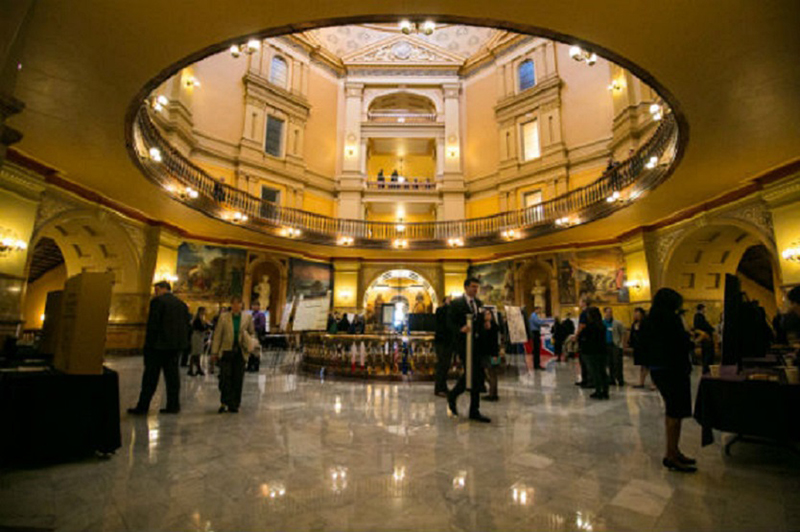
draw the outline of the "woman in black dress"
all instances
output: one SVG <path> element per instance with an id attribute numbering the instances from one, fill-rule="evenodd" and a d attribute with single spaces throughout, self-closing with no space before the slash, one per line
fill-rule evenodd
<path id="1" fill-rule="evenodd" d="M 585 357 L 591 381 L 595 387 L 595 392 L 589 396 L 596 399 L 609 399 L 609 388 L 608 375 L 606 371 L 606 331 L 600 311 L 597 307 L 588 307 L 587 312 L 587 324 L 579 333 L 578 338 L 581 356 Z"/>
<path id="2" fill-rule="evenodd" d="M 690 382 L 691 364 L 690 356 L 693 346 L 688 332 L 681 317 L 683 299 L 680 294 L 670 288 L 662 288 L 655 295 L 649 316 L 643 322 L 641 340 L 650 370 L 651 378 L 663 397 L 666 409 L 665 417 L 666 437 L 666 454 L 662 462 L 664 466 L 673 471 L 688 472 L 696 472 L 696 460 L 687 457 L 681 453 L 679 447 L 682 419 L 692 415 Z"/>
<path id="3" fill-rule="evenodd" d="M 647 375 L 649 372 L 646 361 L 646 356 L 642 342 L 642 325 L 646 315 L 646 311 L 640 307 L 634 308 L 633 321 L 630 328 L 628 341 L 628 345 L 633 351 L 634 365 L 640 366 L 640 374 L 639 383 L 632 388 L 644 388 Z"/>

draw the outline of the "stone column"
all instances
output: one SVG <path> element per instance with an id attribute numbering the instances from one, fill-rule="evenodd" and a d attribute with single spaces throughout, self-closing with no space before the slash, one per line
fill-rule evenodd
<path id="1" fill-rule="evenodd" d="M 363 219 L 362 198 L 364 186 L 364 176 L 362 163 L 361 118 L 363 91 L 364 85 L 360 83 L 345 83 L 344 152 L 342 159 L 342 173 L 339 178 L 339 218 L 358 219 Z"/>

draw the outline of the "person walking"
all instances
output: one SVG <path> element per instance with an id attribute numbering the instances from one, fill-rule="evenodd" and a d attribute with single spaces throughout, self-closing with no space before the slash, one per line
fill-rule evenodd
<path id="1" fill-rule="evenodd" d="M 678 292 L 668 288 L 662 288 L 656 294 L 649 314 L 645 319 L 642 326 L 642 343 L 652 379 L 664 399 L 665 409 L 666 450 L 662 464 L 671 471 L 686 472 L 696 472 L 696 460 L 683 455 L 679 448 L 682 420 L 692 415 L 690 376 L 692 367 L 690 354 L 694 346 L 681 316 L 683 299 Z"/>
<path id="2" fill-rule="evenodd" d="M 613 315 L 613 311 L 611 307 L 604 308 L 604 318 L 603 323 L 606 330 L 606 337 L 607 361 L 609 373 L 609 385 L 615 385 L 624 386 L 623 355 L 624 326 L 620 321 L 615 319 Z"/>
<path id="3" fill-rule="evenodd" d="M 206 308 L 201 306 L 197 310 L 191 325 L 192 334 L 191 335 L 191 346 L 188 376 L 204 376 L 205 374 L 202 369 L 200 361 L 201 356 L 204 351 L 206 335 L 211 327 L 210 323 L 206 320 Z"/>
<path id="4" fill-rule="evenodd" d="M 488 401 L 493 402 L 499 401 L 498 392 L 498 367 L 500 363 L 499 340 L 499 326 L 495 320 L 491 310 L 484 310 L 478 330 L 477 352 L 480 354 L 480 359 L 483 360 L 489 384 L 488 394 L 481 399 Z"/>
<path id="5" fill-rule="evenodd" d="M 541 353 L 541 328 L 546 322 L 538 316 L 542 311 L 541 306 L 535 306 L 529 318 L 530 329 L 532 340 L 533 362 L 534 370 L 545 370 L 540 361 Z"/>
<path id="6" fill-rule="evenodd" d="M 586 311 L 586 322 L 583 328 L 578 332 L 578 338 L 580 349 L 580 356 L 584 359 L 592 382 L 595 388 L 595 392 L 589 396 L 596 399 L 609 399 L 608 378 L 606 367 L 607 350 L 606 343 L 606 331 L 599 308 L 591 306 Z"/>
<path id="7" fill-rule="evenodd" d="M 438 307 L 435 313 L 435 330 L 434 345 L 436 356 L 436 369 L 434 390 L 435 396 L 447 397 L 448 390 L 447 383 L 447 377 L 452 361 L 452 334 L 449 328 L 449 324 L 448 313 L 451 300 L 450 296 L 446 296 L 443 301 L 442 305 Z"/>
<path id="8" fill-rule="evenodd" d="M 189 325 L 191 317 L 187 305 L 172 293 L 170 282 L 160 281 L 154 285 L 155 296 L 150 301 L 144 349 L 144 369 L 140 393 L 137 405 L 127 410 L 129 414 L 140 415 L 148 413 L 151 400 L 157 388 L 160 374 L 163 370 L 166 387 L 167 402 L 166 407 L 160 410 L 161 413 L 176 414 L 180 411 L 180 391 L 179 360 L 182 352 L 189 347 Z"/>
<path id="9" fill-rule="evenodd" d="M 466 355 L 467 335 L 472 335 L 474 343 L 476 332 L 474 322 L 483 303 L 476 297 L 480 285 L 478 279 L 470 277 L 464 281 L 464 295 L 456 299 L 451 304 L 448 313 L 455 352 L 462 362 L 465 369 L 455 386 L 448 394 L 448 407 L 451 415 L 458 416 L 456 403 L 457 399 L 466 389 Z M 480 414 L 480 394 L 483 383 L 484 369 L 473 348 L 473 363 L 472 363 L 469 419 L 480 422 L 489 423 L 491 419 Z M 468 322 L 468 316 L 471 316 L 472 321 Z"/>
<path id="10" fill-rule="evenodd" d="M 242 299 L 235 295 L 231 300 L 231 311 L 220 315 L 213 337 L 211 352 L 216 355 L 222 354 L 219 359 L 220 373 L 220 379 L 219 386 L 221 394 L 219 413 L 229 412 L 234 413 L 238 412 L 240 406 L 246 362 L 253 345 L 257 341 L 252 316 L 248 313 L 242 313 Z"/>

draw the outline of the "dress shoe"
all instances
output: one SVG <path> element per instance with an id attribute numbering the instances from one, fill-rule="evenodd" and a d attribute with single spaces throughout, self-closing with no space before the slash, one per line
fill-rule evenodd
<path id="1" fill-rule="evenodd" d="M 678 460 L 683 464 L 687 465 L 691 465 L 693 466 L 697 464 L 697 463 L 696 459 L 688 457 L 679 452 L 678 455 Z"/>
<path id="2" fill-rule="evenodd" d="M 456 402 L 455 398 L 451 398 L 450 396 L 447 397 L 448 403 L 448 410 L 449 414 L 455 417 L 458 417 L 458 414 Z"/>
<path id="3" fill-rule="evenodd" d="M 435 392 L 435 396 L 446 398 L 448 394 L 446 392 L 438 391 L 440 392 Z"/>
<path id="4" fill-rule="evenodd" d="M 140 407 L 132 407 L 134 408 L 129 408 L 127 409 L 127 413 L 133 415 L 146 415 L 148 412 L 148 410 L 139 408 Z"/>
<path id="5" fill-rule="evenodd" d="M 221 405 L 218 410 L 218 414 L 219 412 L 220 414 L 228 412 L 228 407 L 225 405 Z"/>
<path id="6" fill-rule="evenodd" d="M 686 473 L 693 473 L 697 471 L 697 467 L 693 465 L 687 464 L 672 460 L 668 458 L 664 458 L 662 462 L 663 466 L 667 468 L 671 471 Z"/>
<path id="7" fill-rule="evenodd" d="M 470 420 L 479 422 L 484 423 L 490 423 L 491 419 L 479 413 L 478 414 L 470 415 L 469 418 Z"/>
<path id="8" fill-rule="evenodd" d="M 481 398 L 481 400 L 491 402 L 495 402 L 499 401 L 499 397 L 495 395 L 486 395 Z"/>
<path id="9" fill-rule="evenodd" d="M 238 413 L 239 411 L 239 409 L 238 408 L 230 407 L 229 409 L 229 413 Z"/>
<path id="10" fill-rule="evenodd" d="M 180 412 L 180 408 L 161 408 L 159 412 L 163 414 L 177 414 Z"/>

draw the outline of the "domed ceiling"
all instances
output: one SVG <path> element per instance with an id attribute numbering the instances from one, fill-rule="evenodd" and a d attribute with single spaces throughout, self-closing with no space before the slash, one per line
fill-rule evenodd
<path id="1" fill-rule="evenodd" d="M 402 34 L 398 25 L 392 24 L 364 24 L 360 25 L 334 26 L 311 30 L 305 33 L 333 54 L 340 58 L 354 53 L 361 49 Z M 506 32 L 491 28 L 460 25 L 439 25 L 430 35 L 426 35 L 422 32 L 415 33 L 414 36 L 460 57 L 465 60 L 475 54 L 485 45 Z"/>

